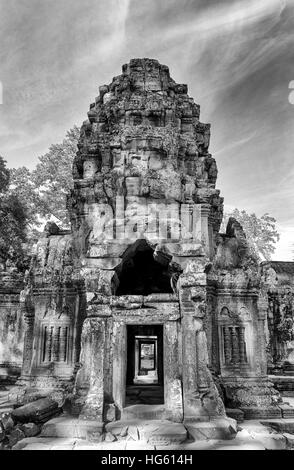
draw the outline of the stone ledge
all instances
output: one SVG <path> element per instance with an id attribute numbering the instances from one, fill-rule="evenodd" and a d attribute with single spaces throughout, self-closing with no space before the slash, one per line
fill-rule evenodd
<path id="1" fill-rule="evenodd" d="M 245 420 L 259 419 L 280 418 L 282 417 L 282 413 L 281 409 L 277 406 L 273 407 L 243 407 L 243 406 L 239 408 L 244 412 L 244 416 Z"/>
<path id="2" fill-rule="evenodd" d="M 221 418 L 206 422 L 197 422 L 193 423 L 189 422 L 184 424 L 188 432 L 189 437 L 193 438 L 195 441 L 211 439 L 234 439 L 237 433 L 237 424 L 235 420 L 231 418 Z"/>
<path id="3" fill-rule="evenodd" d="M 62 417 L 55 418 L 51 420 L 44 425 L 41 433 L 41 437 L 67 437 L 83 439 L 87 439 L 91 441 L 99 442 L 102 441 L 102 436 L 104 424 L 100 422 L 87 420 L 82 420 L 78 418 L 74 418 L 67 416 L 60 416 Z"/>

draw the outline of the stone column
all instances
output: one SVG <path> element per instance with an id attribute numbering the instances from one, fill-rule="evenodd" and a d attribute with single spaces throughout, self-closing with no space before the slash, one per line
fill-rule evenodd
<path id="1" fill-rule="evenodd" d="M 202 204 L 201 207 L 201 222 L 202 238 L 202 242 L 204 249 L 205 253 L 209 258 L 210 256 L 210 251 L 211 247 L 210 246 L 211 242 L 210 238 L 208 220 L 210 212 L 210 205 L 208 204 Z"/>
<path id="2" fill-rule="evenodd" d="M 240 363 L 245 363 L 246 361 L 246 351 L 245 334 L 244 336 L 245 331 L 245 327 L 241 326 L 240 325 L 238 332 L 239 330 L 239 349 Z"/>
<path id="3" fill-rule="evenodd" d="M 183 410 L 182 391 L 178 363 L 179 365 L 178 348 L 178 336 L 177 321 L 167 321 L 164 325 L 164 336 L 163 340 L 164 342 L 164 389 L 165 399 L 166 417 L 176 422 L 182 422 L 183 418 Z"/>
<path id="4" fill-rule="evenodd" d="M 264 376 L 267 375 L 267 364 L 266 345 L 265 328 L 265 324 L 267 316 L 268 302 L 267 298 L 261 295 L 260 295 L 257 302 L 258 314 L 257 337 L 254 339 L 257 344 L 257 350 L 259 350 L 259 356 L 260 360 L 259 365 L 260 370 L 259 373 Z"/>
<path id="5" fill-rule="evenodd" d="M 206 276 L 203 271 L 203 266 L 201 262 L 197 261 L 193 261 L 188 264 L 184 274 L 179 279 L 180 293 L 180 304 L 182 319 L 182 333 L 183 387 L 184 419 L 193 421 L 209 419 L 206 411 L 202 406 L 200 393 L 207 389 L 206 372 L 207 346 L 202 333 L 203 318 L 205 314 L 206 286 Z"/>
<path id="6" fill-rule="evenodd" d="M 61 350 L 60 345 L 61 347 L 61 328 L 62 327 L 58 326 L 55 328 L 54 341 L 54 356 L 53 360 L 56 362 L 62 361 L 63 359 L 62 355 L 61 354 Z"/>
<path id="7" fill-rule="evenodd" d="M 231 345 L 230 332 L 229 327 L 225 326 L 224 328 L 223 326 L 224 345 L 224 353 L 225 363 L 226 365 L 230 364 L 231 360 Z"/>
<path id="8" fill-rule="evenodd" d="M 85 319 L 83 327 L 82 338 L 82 352 L 81 354 L 82 368 L 78 373 L 76 384 L 77 392 L 82 391 L 83 387 L 87 389 L 80 417 L 82 419 L 94 420 L 103 422 L 104 394 L 104 359 L 105 337 L 105 327 L 106 319 L 97 317 L 91 317 Z"/>
<path id="9" fill-rule="evenodd" d="M 23 362 L 21 378 L 23 378 L 30 375 L 32 367 L 33 354 L 34 334 L 34 329 L 35 313 L 34 306 L 33 302 L 32 289 L 29 284 L 20 294 L 20 299 L 21 311 L 24 316 L 26 327 L 24 341 L 23 358 Z"/>
<path id="10" fill-rule="evenodd" d="M 231 326 L 231 332 L 232 350 L 232 363 L 234 364 L 238 364 L 239 362 L 239 340 L 236 328 L 234 325 L 232 328 Z"/>
<path id="11" fill-rule="evenodd" d="M 24 342 L 23 359 L 22 374 L 22 378 L 29 376 L 31 372 L 33 352 L 34 330 L 34 312 L 25 312 L 25 317 L 24 315 L 26 327 Z"/>
<path id="12" fill-rule="evenodd" d="M 121 410 L 124 406 L 125 402 L 126 388 L 126 365 L 127 355 L 126 326 L 122 321 L 116 320 L 113 324 L 113 391 L 113 397 L 115 405 Z"/>
<path id="13" fill-rule="evenodd" d="M 206 285 L 206 275 L 204 271 L 207 259 L 203 257 L 190 260 L 187 265 L 184 274 L 179 277 L 179 284 L 180 304 L 182 319 L 182 324 L 183 386 L 184 422 L 203 421 L 209 421 L 210 417 L 221 416 L 225 416 L 224 407 L 220 398 L 208 367 L 209 361 L 206 335 L 203 323 L 206 313 L 207 298 Z"/>

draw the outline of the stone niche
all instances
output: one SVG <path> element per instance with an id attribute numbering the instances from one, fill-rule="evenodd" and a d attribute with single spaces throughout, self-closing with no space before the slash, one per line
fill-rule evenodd
<path id="1" fill-rule="evenodd" d="M 81 128 L 78 150 L 73 165 L 74 186 L 67 200 L 72 229 L 66 233 L 52 223 L 47 225 L 37 247 L 22 294 L 22 305 L 26 327 L 22 373 L 17 385 L 22 399 L 59 393 L 74 414 L 86 421 L 107 422 L 119 419 L 151 419 L 166 418 L 176 422 L 192 423 L 224 418 L 222 426 L 229 430 L 223 399 L 232 406 L 247 408 L 247 416 L 276 416 L 272 391 L 266 376 L 266 345 L 264 331 L 267 307 L 261 292 L 257 262 L 250 257 L 243 229 L 234 219 L 230 220 L 225 234 L 219 233 L 223 212 L 223 200 L 215 186 L 217 174 L 216 162 L 209 152 L 210 125 L 200 122 L 200 108 L 188 94 L 187 86 L 173 81 L 167 67 L 152 59 L 132 59 L 110 83 L 101 87 Z"/>

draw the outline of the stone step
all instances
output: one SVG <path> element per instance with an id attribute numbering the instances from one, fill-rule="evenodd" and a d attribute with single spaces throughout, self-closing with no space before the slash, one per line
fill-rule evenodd
<path id="1" fill-rule="evenodd" d="M 72 438 L 87 439 L 90 441 L 99 442 L 102 440 L 103 427 L 103 423 L 96 421 L 85 420 L 65 415 L 63 415 L 46 422 L 42 429 L 41 437 Z"/>
<path id="2" fill-rule="evenodd" d="M 279 433 L 285 433 L 294 434 L 294 419 L 292 418 L 283 418 L 279 419 L 272 419 L 264 420 L 260 421 L 261 424 L 265 426 L 269 426 Z"/>
<path id="3" fill-rule="evenodd" d="M 244 420 L 244 412 L 241 410 L 236 408 L 234 409 L 226 408 L 226 415 L 230 418 L 236 419 L 237 423 L 242 423 Z"/>
<path id="4" fill-rule="evenodd" d="M 229 418 L 220 418 L 209 421 L 201 422 L 190 422 L 184 423 L 187 429 L 189 437 L 195 441 L 199 441 L 209 439 L 219 439 L 223 440 L 228 439 L 234 439 L 238 431 L 237 428 L 237 423 L 235 419 Z"/>
<path id="5" fill-rule="evenodd" d="M 188 435 L 186 427 L 181 423 L 163 423 L 156 429 L 151 429 L 145 432 L 145 439 L 149 444 L 158 446 L 159 445 L 164 446 L 169 445 L 180 444 L 187 440 Z"/>
<path id="6" fill-rule="evenodd" d="M 165 418 L 165 406 L 158 404 L 153 405 L 145 404 L 136 404 L 138 405 L 133 405 L 123 408 L 121 415 L 121 420 L 125 421 L 130 420 L 136 419 L 149 420 L 159 420 Z"/>
<path id="7" fill-rule="evenodd" d="M 138 419 L 137 420 L 123 421 L 117 421 L 112 423 L 108 423 L 105 427 L 106 435 L 113 435 L 118 440 L 124 439 L 129 442 L 130 441 L 136 443 L 144 442 L 147 444 L 152 446 L 157 445 L 163 446 L 175 444 L 180 444 L 187 439 L 187 431 L 182 423 L 176 423 L 166 420 L 162 420 L 146 421 Z"/>

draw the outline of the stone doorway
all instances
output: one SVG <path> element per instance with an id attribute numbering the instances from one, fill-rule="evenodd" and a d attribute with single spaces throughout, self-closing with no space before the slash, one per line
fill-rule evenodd
<path id="1" fill-rule="evenodd" d="M 126 405 L 143 404 L 164 404 L 163 366 L 163 325 L 129 325 L 127 328 L 127 370 L 126 393 Z"/>

